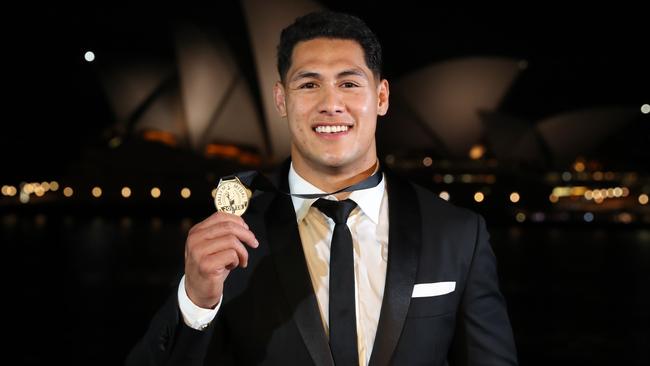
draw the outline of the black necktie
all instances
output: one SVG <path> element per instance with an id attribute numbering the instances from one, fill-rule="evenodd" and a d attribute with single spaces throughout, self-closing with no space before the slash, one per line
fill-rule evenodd
<path id="1" fill-rule="evenodd" d="M 320 199 L 313 204 L 323 213 L 333 219 L 335 223 L 330 250 L 329 306 L 329 334 L 331 350 L 336 366 L 358 365 L 358 360 L 355 306 L 355 284 L 352 237 L 346 222 L 351 211 L 357 206 L 353 200 L 336 201 Z"/>

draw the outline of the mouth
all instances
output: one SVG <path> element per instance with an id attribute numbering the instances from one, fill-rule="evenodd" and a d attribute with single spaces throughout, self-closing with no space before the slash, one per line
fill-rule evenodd
<path id="1" fill-rule="evenodd" d="M 334 123 L 334 124 L 329 123 L 327 124 L 317 124 L 312 127 L 313 131 L 321 135 L 327 136 L 330 135 L 330 136 L 347 134 L 354 126 L 347 124 L 338 124 Z"/>

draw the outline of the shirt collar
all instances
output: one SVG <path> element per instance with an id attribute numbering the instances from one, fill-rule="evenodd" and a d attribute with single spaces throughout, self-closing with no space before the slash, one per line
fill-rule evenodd
<path id="1" fill-rule="evenodd" d="M 374 224 L 378 224 L 381 204 L 385 188 L 385 176 L 377 186 L 351 192 L 349 199 L 353 200 L 357 204 L 364 214 L 372 220 Z M 288 176 L 289 189 L 291 193 L 309 194 L 318 193 L 327 193 L 314 186 L 298 174 L 291 163 Z M 298 223 L 306 216 L 311 206 L 317 199 L 308 199 L 292 196 L 291 197 Z M 332 199 L 336 200 L 335 196 L 325 196 L 324 198 Z"/>

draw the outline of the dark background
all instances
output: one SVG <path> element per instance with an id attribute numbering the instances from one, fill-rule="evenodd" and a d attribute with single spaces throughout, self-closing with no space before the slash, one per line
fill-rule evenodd
<path id="1" fill-rule="evenodd" d="M 141 184 L 181 182 L 194 183 L 204 189 L 189 200 L 151 202 L 144 197 L 124 203 L 108 194 L 105 200 L 38 201 L 25 205 L 4 197 L 0 201 L 0 241 L 6 250 L 8 292 L 4 294 L 11 339 L 4 357 L 12 364 L 37 365 L 53 363 L 107 365 L 118 364 L 143 332 L 156 309 L 175 288 L 182 265 L 182 252 L 187 229 L 213 211 L 205 182 L 239 167 L 230 161 L 208 160 L 191 152 L 173 150 L 133 138 L 122 151 L 110 151 L 106 146 L 114 120 L 93 66 L 82 59 L 87 48 L 114 59 L 174 57 L 169 35 L 179 20 L 214 25 L 227 40 L 252 87 L 257 83 L 242 11 L 237 1 L 214 4 L 184 3 L 118 6 L 105 2 L 94 5 L 28 7 L 5 13 L 5 57 L 3 122 L 0 126 L 0 184 L 61 179 L 89 187 L 98 183 L 116 186 L 136 175 Z M 435 61 L 474 55 L 506 56 L 528 60 L 529 68 L 508 94 L 500 111 L 531 121 L 568 110 L 601 105 L 639 106 L 650 102 L 647 11 L 621 4 L 575 9 L 547 4 L 491 8 L 434 6 L 427 8 L 407 2 L 392 3 L 324 1 L 324 6 L 360 15 L 376 31 L 384 46 L 386 78 L 394 79 Z M 467 198 L 451 202 L 479 211 L 488 221 L 522 365 L 649 365 L 650 309 L 650 226 L 643 218 L 628 224 L 607 221 L 583 222 L 581 213 L 570 213 L 571 220 L 517 223 L 499 204 L 479 205 Z M 628 131 L 621 131 L 588 155 L 614 171 L 632 170 L 642 177 L 648 178 L 650 130 L 648 117 L 642 117 Z M 419 170 L 403 167 L 401 172 L 439 192 L 440 188 Z M 512 182 L 505 177 L 493 188 L 507 190 Z M 550 216 L 550 207 L 539 205 Z M 546 202 L 548 191 L 539 199 Z"/>

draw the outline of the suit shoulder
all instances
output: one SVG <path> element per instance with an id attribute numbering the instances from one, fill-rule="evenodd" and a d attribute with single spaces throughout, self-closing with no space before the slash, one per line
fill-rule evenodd
<path id="1" fill-rule="evenodd" d="M 435 213 L 437 217 L 442 217 L 452 221 L 459 222 L 457 221 L 476 223 L 477 220 L 483 220 L 482 216 L 475 211 L 455 205 L 441 198 L 429 189 L 422 186 L 414 182 L 410 182 L 414 188 L 420 202 L 424 215 Z"/>

